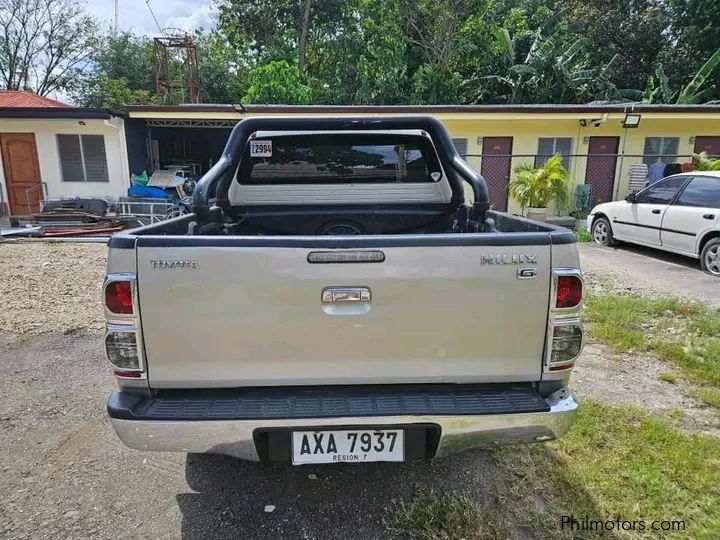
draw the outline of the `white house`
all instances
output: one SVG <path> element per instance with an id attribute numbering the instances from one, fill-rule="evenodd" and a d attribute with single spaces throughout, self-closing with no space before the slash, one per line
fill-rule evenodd
<path id="1" fill-rule="evenodd" d="M 124 120 L 104 109 L 77 108 L 23 91 L 0 91 L 0 157 L 2 164 L 0 168 L 0 213 L 25 214 L 38 211 L 40 198 L 71 197 L 103 197 L 112 198 L 125 195 L 130 184 Z"/>

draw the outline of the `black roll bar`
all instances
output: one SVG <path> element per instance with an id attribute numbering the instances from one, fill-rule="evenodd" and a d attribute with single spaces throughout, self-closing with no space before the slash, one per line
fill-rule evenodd
<path id="1" fill-rule="evenodd" d="M 371 117 L 303 117 L 290 118 L 264 117 L 249 118 L 241 121 L 234 127 L 218 162 L 198 181 L 193 196 L 193 210 L 203 222 L 211 221 L 211 203 L 214 198 L 216 205 L 224 209 L 229 208 L 228 191 L 248 140 L 256 131 L 358 131 L 415 129 L 426 131 L 435 145 L 441 163 L 446 172 L 453 193 L 451 202 L 458 205 L 464 202 L 463 182 L 469 183 L 474 193 L 473 217 L 481 223 L 485 222 L 485 213 L 489 208 L 489 198 L 486 184 L 482 176 L 468 165 L 458 154 L 446 129 L 439 120 L 428 116 L 375 116 Z"/>

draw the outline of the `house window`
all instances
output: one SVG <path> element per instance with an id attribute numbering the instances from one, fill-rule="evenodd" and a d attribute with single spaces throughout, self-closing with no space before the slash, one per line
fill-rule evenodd
<path id="1" fill-rule="evenodd" d="M 467 151 L 468 139 L 466 138 L 452 138 L 452 142 L 456 150 L 460 156 L 464 157 L 467 155 Z"/>
<path id="2" fill-rule="evenodd" d="M 568 137 L 562 137 L 558 138 L 538 138 L 538 150 L 535 161 L 534 167 L 540 167 L 551 157 L 556 154 L 561 154 L 562 162 L 566 169 L 570 170 L 570 157 L 572 150 L 572 138 Z"/>
<path id="3" fill-rule="evenodd" d="M 63 182 L 109 182 L 104 139 L 103 135 L 80 135 L 58 134 L 57 139 Z"/>
<path id="4" fill-rule="evenodd" d="M 666 164 L 677 161 L 677 157 L 679 142 L 679 137 L 646 137 L 645 140 L 643 162 L 649 166 L 655 163 L 659 160 Z"/>

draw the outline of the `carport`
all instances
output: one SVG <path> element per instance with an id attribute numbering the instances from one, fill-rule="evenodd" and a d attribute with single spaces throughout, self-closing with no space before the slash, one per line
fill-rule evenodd
<path id="1" fill-rule="evenodd" d="M 168 126 L 164 123 L 151 122 L 148 127 L 148 138 L 150 142 L 150 153 L 152 170 L 179 165 L 190 166 L 195 174 L 201 174 L 205 172 L 217 161 L 221 154 L 230 133 L 231 128 L 223 124 L 218 126 L 208 127 L 199 127 L 187 125 Z"/>
<path id="2" fill-rule="evenodd" d="M 132 174 L 139 174 L 145 170 L 149 176 L 156 170 L 179 166 L 188 167 L 194 176 L 202 175 L 219 159 L 232 128 L 240 118 L 240 114 L 231 106 L 220 107 L 203 105 L 203 118 L 187 118 L 187 113 L 195 112 L 193 106 L 163 107 L 148 108 L 139 113 L 130 110 L 127 133 L 127 141 L 130 169 Z M 227 118 L 237 114 L 238 120 Z M 223 109 L 214 115 L 214 109 Z M 223 118 L 212 118 L 220 114 Z"/>

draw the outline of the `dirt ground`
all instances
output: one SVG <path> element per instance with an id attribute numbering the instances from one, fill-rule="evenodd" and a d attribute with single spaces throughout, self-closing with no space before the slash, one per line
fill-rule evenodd
<path id="1" fill-rule="evenodd" d="M 0 329 L 8 333 L 31 335 L 53 332 L 66 333 L 98 333 L 104 329 L 103 311 L 100 301 L 101 287 L 106 265 L 107 247 L 102 244 L 77 244 L 64 242 L 50 243 L 7 243 L 0 245 Z"/>
<path id="2" fill-rule="evenodd" d="M 0 485 L 4 489 L 0 507 L 0 537 L 27 538 L 376 538 L 383 537 L 382 514 L 396 500 L 407 497 L 419 486 L 470 491 L 483 504 L 493 505 L 494 488 L 507 475 L 486 451 L 477 450 L 429 463 L 304 467 L 268 466 L 217 456 L 135 452 L 120 445 L 105 415 L 104 400 L 115 385 L 101 350 L 102 316 L 98 293 L 104 269 L 106 249 L 103 245 L 37 244 L 0 244 Z M 616 403 L 634 403 L 665 416 L 678 409 L 686 414 L 678 421 L 685 430 L 717 433 L 717 419 L 688 396 L 682 386 L 659 381 L 659 373 L 673 370 L 652 357 L 612 355 L 601 344 L 589 343 L 573 377 L 573 387 L 578 394 Z M 652 275 L 636 279 L 633 272 L 623 272 L 617 260 L 640 256 L 635 252 L 600 251 L 582 245 L 582 258 L 589 285 L 596 291 L 630 290 L 659 296 L 672 295 L 681 289 L 708 303 L 715 298 L 694 287 L 705 276 L 692 267 L 656 258 L 653 263 L 663 278 L 651 288 Z M 669 283 L 664 276 L 678 273 L 678 283 Z M 266 505 L 276 506 L 272 514 L 264 511 Z"/>

